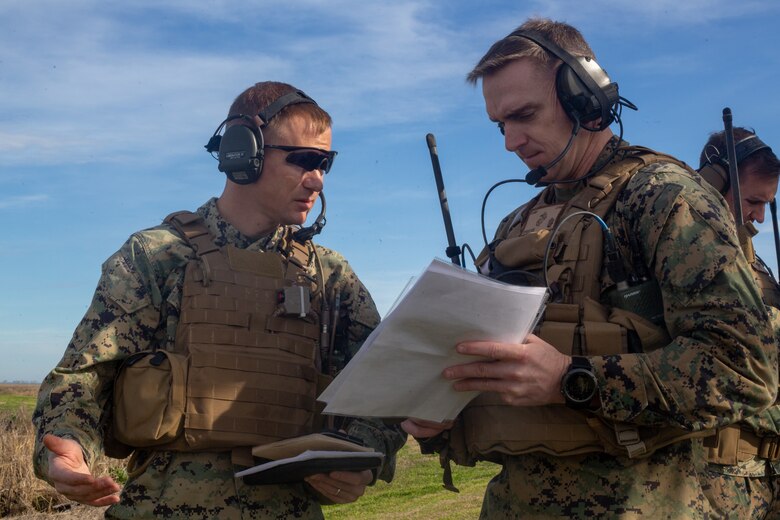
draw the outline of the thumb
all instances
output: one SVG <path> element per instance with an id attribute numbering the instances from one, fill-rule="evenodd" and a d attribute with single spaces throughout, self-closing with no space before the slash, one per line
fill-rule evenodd
<path id="1" fill-rule="evenodd" d="M 43 439 L 43 443 L 46 448 L 55 455 L 60 456 L 68 456 L 72 457 L 75 455 L 81 455 L 81 450 L 76 441 L 59 437 L 51 434 L 46 434 Z"/>

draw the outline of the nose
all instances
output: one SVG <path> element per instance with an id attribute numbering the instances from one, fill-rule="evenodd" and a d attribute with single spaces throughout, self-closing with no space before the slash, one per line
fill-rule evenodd
<path id="1" fill-rule="evenodd" d="M 320 192 L 323 188 L 324 178 L 322 171 L 318 169 L 314 169 L 306 172 L 304 174 L 302 182 L 303 186 L 308 189 L 316 192 Z"/>
<path id="2" fill-rule="evenodd" d="M 522 129 L 520 126 L 511 122 L 506 122 L 504 126 L 505 148 L 511 152 L 516 152 L 524 147 L 528 142 L 528 136 Z"/>
<path id="3" fill-rule="evenodd" d="M 765 216 L 765 206 L 766 205 L 762 204 L 756 208 L 754 208 L 752 212 L 752 216 L 753 216 L 755 221 L 756 221 L 760 224 L 764 222 Z"/>

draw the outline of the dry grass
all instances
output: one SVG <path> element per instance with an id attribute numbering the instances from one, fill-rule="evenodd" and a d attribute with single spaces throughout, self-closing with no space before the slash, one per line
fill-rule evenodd
<path id="1" fill-rule="evenodd" d="M 28 396 L 33 397 L 37 396 L 38 390 L 38 385 L 30 384 L 14 384 L 0 383 L 0 395 Z"/>
<path id="2" fill-rule="evenodd" d="M 34 441 L 34 432 L 31 420 L 34 398 L 37 393 L 37 385 L 13 385 L 1 384 L 0 389 L 0 446 L 0 451 L 3 455 L 0 459 L 0 517 L 23 515 L 23 518 L 50 518 L 52 513 L 71 511 L 66 515 L 57 515 L 56 518 L 85 518 L 85 509 L 91 509 L 89 517 L 96 518 L 102 516 L 102 511 L 94 508 L 72 509 L 73 504 L 55 491 L 51 486 L 35 477 L 32 465 L 32 457 Z M 101 457 L 97 462 L 96 470 L 97 474 L 106 474 L 124 467 L 123 461 Z M 8 402 L 16 402 L 20 396 L 26 398 L 23 403 L 15 407 L 8 406 Z M 92 516 L 92 512 L 100 514 Z"/>

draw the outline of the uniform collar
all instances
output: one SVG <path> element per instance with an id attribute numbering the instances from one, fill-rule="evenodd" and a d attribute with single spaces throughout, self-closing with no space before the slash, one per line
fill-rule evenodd
<path id="1" fill-rule="evenodd" d="M 198 208 L 197 214 L 201 216 L 210 232 L 215 238 L 215 244 L 220 247 L 230 245 L 242 249 L 268 251 L 276 248 L 285 232 L 285 226 L 279 226 L 272 232 L 257 238 L 251 238 L 243 234 L 223 218 L 218 209 L 217 204 L 217 198 L 214 197 Z"/>
<path id="2" fill-rule="evenodd" d="M 593 177 L 595 171 L 604 169 L 607 165 L 607 161 L 612 162 L 622 160 L 622 156 L 619 152 L 610 161 L 609 158 L 618 147 L 624 147 L 629 145 L 629 143 L 615 135 L 613 135 L 599 154 L 591 169 L 588 172 L 586 180 L 570 184 L 553 184 L 547 195 L 545 200 L 547 203 L 564 202 L 568 201 L 584 188 L 586 181 Z"/>

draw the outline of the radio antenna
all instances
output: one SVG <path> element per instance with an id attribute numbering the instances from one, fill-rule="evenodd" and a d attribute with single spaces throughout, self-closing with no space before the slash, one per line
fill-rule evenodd
<path id="1" fill-rule="evenodd" d="M 461 262 L 461 249 L 457 244 L 454 234 L 446 192 L 444 186 L 435 137 L 432 133 L 427 133 L 426 139 L 429 150 L 435 178 L 448 244 L 446 251 L 446 255 L 451 259 L 452 263 L 461 267 L 465 267 Z"/>

